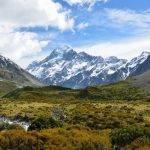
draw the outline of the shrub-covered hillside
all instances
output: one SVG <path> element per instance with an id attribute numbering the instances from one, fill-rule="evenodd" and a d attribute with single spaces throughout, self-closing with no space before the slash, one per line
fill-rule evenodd
<path id="1" fill-rule="evenodd" d="M 9 92 L 10 92 L 17 88 L 16 84 L 13 82 L 5 80 L 1 80 L 0 83 L 0 97 L 3 96 Z"/>
<path id="2" fill-rule="evenodd" d="M 41 87 L 25 87 L 21 89 L 18 89 L 9 93 L 4 96 L 4 98 L 19 99 L 25 99 L 44 100 L 88 100 L 126 100 L 130 101 L 135 100 L 140 100 L 149 101 L 150 99 L 150 95 L 149 91 L 147 91 L 138 87 L 135 87 L 131 85 L 131 81 L 120 81 L 120 82 L 112 84 L 102 86 L 88 87 L 85 89 L 81 89 L 77 90 L 65 88 L 57 86 Z"/>
<path id="3" fill-rule="evenodd" d="M 149 101 L 150 99 L 150 93 L 147 91 L 138 87 L 135 87 L 131 85 L 130 81 L 120 81 L 120 82 L 112 84 L 101 86 L 89 87 L 85 89 L 80 91 L 79 98 L 85 98 L 99 100 L 130 100 L 128 101 L 135 100 L 145 100 Z"/>
<path id="4" fill-rule="evenodd" d="M 30 86 L 26 87 L 14 90 L 15 91 L 12 91 L 4 96 L 3 98 L 20 99 L 29 100 L 27 99 L 38 100 L 49 100 L 56 99 L 54 100 L 60 99 L 64 100 L 71 99 L 73 96 L 74 98 L 74 92 L 76 91 L 67 88 L 56 86 L 39 87 L 28 87 Z"/>

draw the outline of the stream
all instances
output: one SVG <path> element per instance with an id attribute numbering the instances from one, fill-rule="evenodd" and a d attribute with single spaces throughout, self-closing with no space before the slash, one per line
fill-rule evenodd
<path id="1" fill-rule="evenodd" d="M 15 120 L 2 116 L 0 116 L 0 122 L 4 122 L 10 124 L 17 124 L 21 126 L 27 131 L 30 124 L 31 123 L 27 122 L 18 120 L 13 119 Z"/>

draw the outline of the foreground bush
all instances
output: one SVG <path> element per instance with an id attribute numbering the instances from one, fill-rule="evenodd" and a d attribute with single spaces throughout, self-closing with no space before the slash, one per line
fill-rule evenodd
<path id="1" fill-rule="evenodd" d="M 148 129 L 146 128 L 134 126 L 130 126 L 125 128 L 119 129 L 117 129 L 111 132 L 110 137 L 111 137 L 111 141 L 112 145 L 116 146 L 123 147 L 126 145 L 129 145 L 130 144 L 135 140 L 139 138 L 150 138 L 150 133 Z"/>
<path id="2" fill-rule="evenodd" d="M 150 138 L 143 137 L 145 138 L 139 138 L 133 141 L 131 144 L 124 147 L 124 150 L 150 150 Z"/>
<path id="3" fill-rule="evenodd" d="M 108 131 L 100 132 L 94 132 L 83 129 L 77 130 L 79 129 L 70 129 L 56 128 L 54 129 L 43 130 L 39 132 L 35 131 L 33 131 L 27 132 L 19 130 L 12 130 L 4 132 L 0 132 L 0 149 L 5 150 L 9 149 L 14 150 L 63 150 L 101 150 L 106 149 L 104 150 L 109 150 L 111 146 L 109 142 L 109 137 Z"/>

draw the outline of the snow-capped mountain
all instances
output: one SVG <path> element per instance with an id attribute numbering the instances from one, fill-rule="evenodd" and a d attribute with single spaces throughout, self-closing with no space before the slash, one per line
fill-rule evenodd
<path id="1" fill-rule="evenodd" d="M 141 55 L 131 60 L 131 61 L 128 65 L 129 68 L 130 66 L 130 75 L 133 76 L 141 74 L 145 72 L 150 71 L 150 52 L 143 52 Z"/>
<path id="2" fill-rule="evenodd" d="M 0 55 L 0 78 L 1 82 L 3 80 L 13 81 L 11 82 L 17 83 L 15 84 L 19 86 L 34 85 L 44 85 L 40 82 L 39 82 L 37 78 L 36 78 L 32 75 L 20 67 L 12 61 L 11 60 Z"/>
<path id="3" fill-rule="evenodd" d="M 86 54 L 88 53 L 82 52 L 78 53 L 68 46 L 63 46 L 65 47 L 58 48 L 53 50 L 48 57 L 47 57 L 43 60 L 39 62 L 35 61 L 27 67 L 27 71 L 39 78 L 42 82 L 48 85 L 57 85 L 74 88 L 83 88 L 90 85 L 104 84 L 111 83 L 121 80 L 125 79 L 136 71 L 139 65 L 146 61 L 150 54 L 149 52 L 144 52 L 139 56 L 129 61 L 125 59 L 118 59 L 118 58 L 114 56 L 106 58 L 104 58 L 100 56 L 93 56 Z"/>

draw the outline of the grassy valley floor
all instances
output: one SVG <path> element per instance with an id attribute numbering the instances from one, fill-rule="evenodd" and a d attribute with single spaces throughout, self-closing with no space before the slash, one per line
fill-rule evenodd
<path id="1" fill-rule="evenodd" d="M 87 149 L 91 150 L 98 149 L 111 149 L 115 147 L 119 148 L 122 147 L 125 149 L 131 149 L 133 148 L 141 150 L 144 145 L 144 150 L 148 150 L 150 147 L 149 135 L 150 123 L 150 113 L 149 102 L 134 101 L 128 102 L 130 101 L 86 101 L 82 100 L 74 101 L 38 101 L 13 100 L 3 99 L 0 102 L 0 114 L 8 118 L 13 119 L 21 119 L 19 120 L 27 119 L 33 124 L 32 128 L 27 132 L 20 128 L 16 127 L 9 129 L 5 129 L 5 132 L 0 132 L 0 145 L 4 142 L 2 149 L 6 149 L 9 147 L 13 149 L 13 147 L 23 149 L 36 149 L 40 147 L 43 149 L 50 149 L 54 150 L 69 149 L 67 150 L 76 149 Z M 47 125 L 43 126 L 48 118 L 53 118 L 62 125 L 60 126 L 55 126 Z M 17 147 L 17 142 L 21 142 L 22 145 Z M 133 132 L 137 131 L 137 133 Z M 121 141 L 118 139 L 122 139 Z"/>
<path id="2" fill-rule="evenodd" d="M 0 101 L 0 118 L 2 118 L 0 124 L 0 149 L 5 150 L 9 149 L 14 150 L 18 149 L 23 150 L 133 150 L 150 150 L 150 95 L 149 90 L 146 91 L 138 87 L 134 87 L 131 81 L 123 81 L 113 84 L 102 86 L 89 87 L 85 89 L 75 90 L 56 86 L 42 87 L 26 87 L 12 91 L 5 95 L 3 95 Z M 26 127 L 29 125 L 27 132 L 18 122 L 28 123 Z M 7 123 L 6 119 L 10 122 L 14 122 L 13 124 Z"/>

